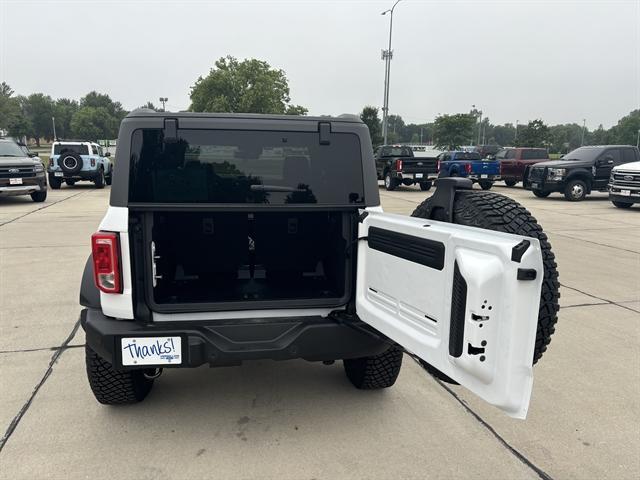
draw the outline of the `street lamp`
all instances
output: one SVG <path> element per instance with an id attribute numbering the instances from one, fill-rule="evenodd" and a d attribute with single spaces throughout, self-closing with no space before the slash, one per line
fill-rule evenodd
<path id="1" fill-rule="evenodd" d="M 390 64 L 393 54 L 391 49 L 393 16 L 394 9 L 401 0 L 396 0 L 391 9 L 381 12 L 381 15 L 385 15 L 390 12 L 389 42 L 388 49 L 382 51 L 382 59 L 385 60 L 385 72 L 384 95 L 383 118 L 383 139 L 384 144 L 387 144 L 388 138 L 388 107 L 389 95 L 390 73 Z"/>
<path id="2" fill-rule="evenodd" d="M 482 118 L 482 114 L 483 114 L 482 110 L 480 110 L 476 109 L 476 104 L 472 105 L 472 109 L 471 114 L 472 114 L 477 118 L 478 124 L 478 134 L 477 145 L 481 145 L 481 136 Z M 472 142 L 470 143 L 473 143 L 473 139 Z"/>
<path id="3" fill-rule="evenodd" d="M 581 140 L 581 146 L 585 145 L 584 144 L 584 141 L 586 125 L 586 119 L 583 119 L 583 124 Z"/>
<path id="4" fill-rule="evenodd" d="M 159 100 L 162 104 L 162 110 L 164 113 L 165 109 L 165 104 L 168 100 L 168 98 L 166 97 L 160 97 Z"/>

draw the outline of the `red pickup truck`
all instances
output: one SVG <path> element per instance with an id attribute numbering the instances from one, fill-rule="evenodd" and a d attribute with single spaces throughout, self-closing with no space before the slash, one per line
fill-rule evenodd
<path id="1" fill-rule="evenodd" d="M 500 173 L 501 177 L 509 187 L 515 186 L 518 182 L 523 181 L 525 171 L 527 167 L 536 163 L 549 160 L 549 156 L 546 149 L 538 148 L 505 148 L 496 153 L 496 160 L 500 162 Z"/>

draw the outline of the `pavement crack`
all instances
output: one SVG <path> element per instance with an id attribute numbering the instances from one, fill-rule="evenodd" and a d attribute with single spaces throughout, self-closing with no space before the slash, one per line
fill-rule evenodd
<path id="1" fill-rule="evenodd" d="M 620 303 L 615 302 L 586 292 L 581 290 L 574 287 L 571 287 L 565 284 L 560 283 L 561 287 L 573 290 L 577 292 L 600 301 L 603 303 L 589 304 L 586 305 L 602 305 L 607 304 L 614 305 L 619 307 L 633 312 L 638 314 L 638 311 L 632 308 L 626 306 Z M 577 306 L 583 306 L 581 305 L 574 305 Z M 567 306 L 562 308 L 568 308 Z"/>
<path id="2" fill-rule="evenodd" d="M 54 366 L 64 351 L 71 347 L 68 345 L 74 337 L 80 326 L 80 320 L 78 319 L 74 325 L 70 333 L 63 343 L 56 349 L 51 358 L 48 367 L 43 376 L 32 392 L 30 396 L 18 412 L 9 425 L 5 433 L 0 440 L 0 453 L 15 430 L 23 417 L 28 410 L 40 389 L 42 387 L 53 371 Z"/>
<path id="3" fill-rule="evenodd" d="M 628 249 L 617 247 L 588 240 L 585 239 L 550 231 L 551 234 L 567 238 L 573 240 L 581 241 L 587 243 L 604 247 L 621 251 L 632 253 L 637 255 L 640 252 Z"/>
<path id="4" fill-rule="evenodd" d="M 450 388 L 443 382 L 429 373 L 436 382 L 446 391 L 470 414 L 490 433 L 514 456 L 522 463 L 536 473 L 542 480 L 553 480 L 553 478 L 530 460 L 525 455 L 520 452 L 502 437 L 495 429 L 470 407 Z"/>
<path id="5" fill-rule="evenodd" d="M 34 213 L 40 211 L 67 200 L 89 192 L 90 191 L 82 191 L 51 203 L 49 203 L 43 206 L 7 221 L 2 223 L 0 223 L 0 227 L 14 222 Z"/>
<path id="6" fill-rule="evenodd" d="M 29 352 L 48 351 L 55 351 L 63 346 L 57 346 L 55 347 L 48 347 L 28 349 L 10 350 L 4 350 L 0 351 L 0 354 L 27 353 Z M 63 348 L 65 349 L 80 348 L 85 346 L 85 343 L 80 345 L 68 345 Z"/>

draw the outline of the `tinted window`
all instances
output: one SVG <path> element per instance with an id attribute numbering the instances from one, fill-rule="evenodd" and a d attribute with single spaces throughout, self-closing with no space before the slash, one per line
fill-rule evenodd
<path id="1" fill-rule="evenodd" d="M 612 158 L 613 160 L 613 164 L 615 165 L 619 165 L 623 162 L 622 161 L 621 153 L 619 149 L 607 149 L 600 158 Z"/>
<path id="2" fill-rule="evenodd" d="M 476 152 L 459 152 L 455 153 L 455 159 L 458 160 L 480 160 L 482 159 L 480 154 Z"/>
<path id="3" fill-rule="evenodd" d="M 636 157 L 635 152 L 632 148 L 626 148 L 622 150 L 622 162 L 624 163 L 628 163 L 636 161 Z"/>
<path id="4" fill-rule="evenodd" d="M 508 151 L 503 149 L 504 150 L 499 151 L 496 155 L 496 160 L 500 160 L 506 158 L 506 155 Z"/>
<path id="5" fill-rule="evenodd" d="M 516 151 L 514 150 L 508 150 L 505 157 L 507 159 L 515 159 L 516 157 Z"/>
<path id="6" fill-rule="evenodd" d="M 412 148 L 406 147 L 382 147 L 382 151 L 381 156 L 413 156 Z"/>
<path id="7" fill-rule="evenodd" d="M 76 153 L 82 155 L 88 155 L 89 153 L 87 145 L 71 144 L 54 144 L 54 155 L 60 155 L 64 153 Z"/>
<path id="8" fill-rule="evenodd" d="M 353 134 L 331 133 L 330 145 L 320 145 L 317 132 L 284 132 L 221 130 L 179 130 L 180 140 L 176 143 L 163 143 L 162 130 L 138 130 L 133 133 L 131 153 L 129 199 L 133 202 L 172 203 L 224 203 L 291 204 L 313 203 L 343 205 L 363 203 L 363 180 L 359 138 Z"/>
<path id="9" fill-rule="evenodd" d="M 527 149 L 522 151 L 522 160 L 543 159 L 548 159 L 548 154 L 546 150 L 544 149 Z"/>

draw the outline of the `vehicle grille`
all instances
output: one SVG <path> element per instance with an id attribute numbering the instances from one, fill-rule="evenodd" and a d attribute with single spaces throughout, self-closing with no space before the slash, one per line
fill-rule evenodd
<path id="1" fill-rule="evenodd" d="M 34 167 L 30 166 L 0 166 L 0 179 L 15 178 L 35 177 L 35 171 Z"/>
<path id="2" fill-rule="evenodd" d="M 544 173 L 545 169 L 543 168 L 537 168 L 533 167 L 535 168 L 531 168 L 529 175 L 529 181 L 534 182 L 541 182 L 544 178 Z"/>
<path id="3" fill-rule="evenodd" d="M 640 189 L 640 172 L 628 171 L 621 170 L 617 170 L 612 173 L 611 185 L 619 188 L 623 188 Z"/>

